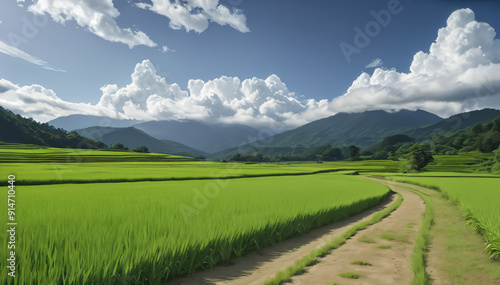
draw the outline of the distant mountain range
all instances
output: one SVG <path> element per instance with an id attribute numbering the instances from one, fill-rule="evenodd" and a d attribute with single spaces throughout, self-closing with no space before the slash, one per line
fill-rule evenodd
<path id="1" fill-rule="evenodd" d="M 422 126 L 437 123 L 443 119 L 438 116 L 422 110 L 411 111 L 407 110 L 403 110 L 395 112 L 380 111 L 368 111 L 360 113 L 339 113 L 333 116 L 318 120 L 260 141 L 236 148 L 230 149 L 214 154 L 217 157 L 228 157 L 238 152 L 246 154 L 258 151 L 262 151 L 267 154 L 281 148 L 301 149 L 326 145 L 340 146 L 345 145 L 356 145 L 362 148 L 366 148 L 375 144 L 388 136 L 400 133 Z"/>
<path id="2" fill-rule="evenodd" d="M 146 146 L 150 152 L 186 156 L 197 158 L 202 157 L 206 157 L 207 153 L 194 149 L 180 143 L 166 140 L 161 141 L 149 135 L 144 132 L 133 127 L 123 128 L 101 127 L 90 127 L 84 129 L 76 130 L 77 133 L 85 137 L 101 141 L 108 145 L 113 144 L 121 143 L 130 149 L 133 149 L 142 146 Z"/>
<path id="3" fill-rule="evenodd" d="M 211 124 L 192 120 L 178 121 L 157 121 L 141 122 L 133 120 L 120 120 L 95 116 L 75 115 L 58 118 L 49 123 L 72 131 L 77 126 L 87 126 L 78 130 L 78 133 L 69 133 L 46 124 L 40 124 L 31 119 L 26 119 L 2 108 L 0 112 L 0 141 L 26 143 L 55 146 L 72 147 L 75 142 L 83 139 L 82 136 L 102 141 L 107 144 L 115 144 L 120 142 L 131 149 L 144 145 L 154 152 L 200 157 L 221 158 L 230 156 L 236 153 L 249 154 L 258 152 L 269 155 L 297 153 L 305 153 L 310 149 L 327 145 L 340 146 L 356 145 L 364 149 L 378 150 L 385 149 L 396 142 L 400 144 L 411 141 L 419 142 L 430 139 L 451 137 L 462 129 L 468 129 L 478 124 L 489 122 L 500 115 L 500 110 L 486 109 L 459 114 L 443 119 L 431 113 L 420 110 L 413 111 L 403 110 L 397 112 L 375 111 L 368 111 L 360 113 L 339 113 L 333 116 L 315 121 L 294 129 L 257 141 L 255 140 L 262 134 L 257 130 L 247 126 L 235 124 Z M 462 131 L 460 138 L 475 132 L 468 130 L 465 135 Z M 491 141 L 490 132 L 485 140 Z M 89 127 L 92 123 L 99 125 Z M 446 140 L 441 139 L 444 143 L 449 144 Z M 93 144 L 98 143 L 87 140 Z M 394 136 L 400 134 L 405 136 Z"/>
<path id="4" fill-rule="evenodd" d="M 255 141 L 262 136 L 258 130 L 248 126 L 236 124 L 212 124 L 193 120 L 173 121 L 155 121 L 143 122 L 135 120 L 123 120 L 97 116 L 87 115 L 69 115 L 71 116 L 60 117 L 50 121 L 48 123 L 58 128 L 62 128 L 69 131 L 75 130 L 79 130 L 91 127 L 99 127 L 124 128 L 132 126 L 142 131 L 159 140 L 165 140 L 174 141 L 203 152 L 210 153 L 245 144 Z M 121 142 L 126 145 L 126 142 Z"/>
<path id="5" fill-rule="evenodd" d="M 51 125 L 57 128 L 61 128 L 70 131 L 92 127 L 98 126 L 99 127 L 115 127 L 120 128 L 129 127 L 142 122 L 137 120 L 115 119 L 107 117 L 102 116 L 84 115 L 70 115 L 68 116 L 59 117 L 48 122 Z"/>
<path id="6" fill-rule="evenodd" d="M 207 153 L 212 153 L 240 145 L 250 143 L 256 141 L 259 137 L 260 132 L 252 127 L 236 124 L 212 124 L 190 120 L 184 121 L 152 121 L 134 125 L 134 127 L 143 131 L 155 138 L 162 140 L 169 140 L 178 142 Z"/>

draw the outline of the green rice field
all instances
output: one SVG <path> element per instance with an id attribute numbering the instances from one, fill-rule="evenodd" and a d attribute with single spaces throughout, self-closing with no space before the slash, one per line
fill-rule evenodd
<path id="1" fill-rule="evenodd" d="M 207 268 L 262 247 L 308 231 L 312 228 L 345 218 L 379 203 L 390 192 L 387 187 L 355 176 L 326 174 L 302 176 L 255 178 L 230 180 L 115 183 L 74 184 L 31 186 L 17 186 L 17 208 L 16 217 L 19 224 L 17 231 L 19 248 L 17 252 L 18 268 L 17 284 L 81 284 L 138 283 L 157 284 L 162 280 Z M 7 283 L 6 251 L 0 251 L 1 276 L 0 283 Z M 0 212 L 6 212 L 6 198 L 3 194 L 0 200 Z M 0 244 L 6 244 L 7 234 L 2 234 Z"/>
<path id="2" fill-rule="evenodd" d="M 0 178 L 12 174 L 17 177 L 17 185 L 30 185 L 76 183 L 152 181 L 249 177 L 254 176 L 309 174 L 320 172 L 351 170 L 390 172 L 398 170 L 400 162 L 390 161 L 355 161 L 325 162 L 321 164 L 313 162 L 295 162 L 247 164 L 239 163 L 226 163 L 203 161 L 198 161 L 193 159 L 160 154 L 148 154 L 128 152 L 48 148 L 39 148 L 29 145 L 20 145 L 16 149 L 13 144 L 0 145 L 0 161 L 5 167 L 0 168 Z M 7 185 L 5 180 L 0 180 L 0 185 Z"/>
<path id="3" fill-rule="evenodd" d="M 116 182 L 147 181 L 154 181 L 196 179 L 230 178 L 255 176 L 278 175 L 308 174 L 319 172 L 350 170 L 382 171 L 391 166 L 370 164 L 363 165 L 359 163 L 326 163 L 322 164 L 310 163 L 269 164 L 263 163 L 255 164 L 205 162 L 102 162 L 92 163 L 69 164 L 53 163 L 11 163 L 0 170 L 0 176 L 6 176 L 10 174 L 16 175 L 19 185 L 28 185 L 74 183 Z M 1 181 L 0 184 L 5 185 L 6 181 Z"/>
<path id="4" fill-rule="evenodd" d="M 147 154 L 128 152 L 47 148 L 38 148 L 28 145 L 23 145 L 17 148 L 9 144 L 0 146 L 0 161 L 5 167 L 0 168 L 0 178 L 12 174 L 16 175 L 18 185 L 28 185 L 74 183 L 117 182 L 146 181 L 160 181 L 186 179 L 205 179 L 276 175 L 287 175 L 333 171 L 356 170 L 360 172 L 367 172 L 394 173 L 403 170 L 407 162 L 403 161 L 380 160 L 368 161 L 342 161 L 317 163 L 313 162 L 260 163 L 256 164 L 226 163 L 199 161 L 182 157 L 158 154 Z M 436 156 L 435 161 L 426 169 L 435 169 L 430 172 L 423 172 L 428 174 L 440 171 L 449 171 L 472 172 L 476 166 L 475 162 L 486 156 L 479 153 L 451 156 Z M 6 185 L 6 181 L 0 180 L 0 185 Z"/>
<path id="5" fill-rule="evenodd" d="M 426 186 L 439 190 L 449 199 L 463 209 L 467 214 L 466 218 L 476 231 L 483 236 L 487 242 L 487 249 L 492 257 L 500 257 L 500 180 L 498 176 L 470 174 L 463 174 L 459 177 L 456 173 L 434 173 L 441 177 L 422 176 L 425 174 L 390 176 L 390 178 L 396 181 L 415 183 L 419 185 Z"/>
<path id="6" fill-rule="evenodd" d="M 0 163 L 9 163 L 13 162 L 32 163 L 44 162 L 59 163 L 71 163 L 94 162 L 107 162 L 120 160 L 129 161 L 159 161 L 163 162 L 168 161 L 196 161 L 193 158 L 166 154 L 148 153 L 138 153 L 130 151 L 119 151 L 78 149 L 46 147 L 33 145 L 14 144 L 4 143 L 0 142 Z"/>

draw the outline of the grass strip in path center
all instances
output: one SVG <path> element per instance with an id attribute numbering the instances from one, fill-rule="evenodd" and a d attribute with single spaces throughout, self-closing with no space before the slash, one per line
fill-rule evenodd
<path id="1" fill-rule="evenodd" d="M 416 242 L 414 250 L 412 254 L 410 266 L 414 274 L 414 278 L 411 283 L 413 285 L 424 285 L 431 284 L 432 282 L 429 275 L 426 270 L 426 262 L 428 247 L 430 240 L 430 230 L 433 223 L 434 217 L 434 207 L 430 197 L 418 191 L 408 187 L 399 187 L 414 193 L 424 200 L 425 206 L 425 210 L 422 222 Z"/>

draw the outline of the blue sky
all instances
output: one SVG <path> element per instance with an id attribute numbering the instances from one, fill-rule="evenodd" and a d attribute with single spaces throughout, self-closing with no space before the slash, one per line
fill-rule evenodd
<path id="1" fill-rule="evenodd" d="M 221 21 L 234 24 L 219 25 L 207 7 L 196 7 L 198 0 L 182 1 L 179 5 L 192 7 L 191 14 L 199 13 L 209 19 L 206 29 L 199 23 L 169 26 L 176 21 L 182 24 L 182 16 L 166 16 L 153 10 L 169 0 L 157 0 L 145 3 L 150 8 L 138 5 L 139 1 L 113 1 L 114 9 L 120 12 L 119 16 L 108 14 L 120 30 L 130 29 L 134 34 L 143 33 L 147 40 L 131 48 L 126 42 L 113 42 L 111 33 L 101 36 L 87 25 L 68 16 L 69 11 L 76 11 L 79 2 L 88 4 L 85 9 L 100 11 L 94 1 L 67 1 L 66 14 L 61 12 L 59 0 L 14 1 L 8 0 L 0 10 L 0 41 L 39 60 L 24 60 L 6 52 L 0 53 L 0 78 L 4 80 L 4 85 L 27 92 L 40 92 L 42 97 L 48 94 L 70 104 L 61 112 L 47 107 L 3 104 L 0 96 L 0 104 L 41 120 L 48 120 L 52 116 L 72 114 L 83 108 L 69 103 L 88 103 L 101 107 L 89 113 L 115 116 L 160 119 L 196 118 L 258 125 L 276 121 L 283 122 L 288 126 L 297 125 L 341 111 L 360 111 L 377 108 L 376 104 L 357 108 L 350 108 L 348 103 L 333 105 L 332 98 L 347 94 L 354 81 L 364 72 L 371 76 L 377 66 L 387 71 L 394 67 L 399 73 L 409 73 L 414 56 L 419 50 L 429 54 L 429 47 L 435 41 L 439 29 L 447 26 L 447 18 L 458 9 L 469 8 L 474 12 L 476 21 L 488 23 L 493 29 L 500 30 L 500 2 L 494 1 L 355 0 L 351 1 L 260 1 L 240 0 L 210 1 L 214 8 L 227 7 L 228 13 L 216 15 Z M 248 89 L 265 84 L 259 95 L 276 101 L 257 100 L 248 106 L 228 95 L 217 96 L 222 87 L 205 94 L 199 109 L 189 107 L 189 101 L 176 105 L 184 96 L 193 96 L 188 81 L 201 79 L 205 83 L 223 76 L 240 79 L 241 89 L 245 79 L 257 78 Z M 343 42 L 354 46 L 355 26 L 363 30 L 374 18 L 373 13 L 388 9 L 388 5 L 397 5 L 399 13 L 391 15 L 391 20 L 372 37 L 369 44 L 353 55 L 349 63 L 338 45 Z M 140 64 L 158 85 L 160 91 L 146 94 L 145 98 L 155 95 L 162 97 L 164 106 L 161 110 L 152 110 L 146 103 L 132 100 L 137 106 L 124 112 L 126 98 L 138 86 L 140 78 L 134 83 L 130 76 Z M 400 107 L 423 108 L 441 115 L 480 107 L 479 102 L 472 106 L 456 106 L 457 100 L 437 100 L 455 104 L 436 107 L 437 103 L 407 104 L 402 99 Z M 107 98 L 100 89 L 115 84 L 116 88 L 109 89 Z M 382 102 L 379 109 L 398 109 L 392 105 Z M 477 64 L 498 63 L 497 55 L 492 55 L 488 62 Z M 154 75 L 165 78 L 167 85 L 162 85 Z M 287 85 L 278 92 L 269 86 Z M 64 23 L 56 22 L 58 16 L 67 18 Z M 367 69 L 368 64 L 377 59 L 376 66 Z M 177 85 L 179 91 L 164 91 Z M 242 96 L 251 96 L 242 89 Z M 167 46 L 169 50 L 164 52 L 162 46 Z M 374 86 L 362 86 L 366 90 Z M 35 30 L 26 27 L 32 24 Z M 209 108 L 205 103 L 211 101 Z"/>

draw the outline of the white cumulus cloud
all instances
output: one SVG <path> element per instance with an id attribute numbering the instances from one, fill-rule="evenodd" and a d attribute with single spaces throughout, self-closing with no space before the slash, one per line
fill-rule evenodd
<path id="1" fill-rule="evenodd" d="M 97 105 L 140 120 L 170 120 L 191 119 L 227 123 L 240 123 L 260 127 L 275 124 L 285 127 L 291 127 L 305 123 L 313 116 L 316 120 L 327 111 L 327 99 L 319 102 L 313 100 L 299 100 L 276 75 L 272 75 L 265 79 L 253 78 L 241 80 L 237 77 L 230 77 L 224 76 L 206 82 L 198 79 L 188 80 L 188 90 L 182 90 L 177 83 L 170 84 L 166 82 L 165 78 L 158 76 L 155 68 L 149 60 L 145 60 L 141 63 L 137 64 L 131 77 L 132 82 L 126 86 L 121 88 L 114 84 L 105 86 L 101 88 L 103 95 Z"/>
<path id="2" fill-rule="evenodd" d="M 356 112 L 376 109 L 395 110 L 404 108 L 409 109 L 421 108 L 442 116 L 446 116 L 465 111 L 487 107 L 500 107 L 500 40 L 495 39 L 496 32 L 489 24 L 476 21 L 474 12 L 469 9 L 461 9 L 452 13 L 447 20 L 447 26 L 440 29 L 436 40 L 430 47 L 428 52 L 421 51 L 415 54 L 408 74 L 394 70 L 384 70 L 380 68 L 375 69 L 372 75 L 362 73 L 343 96 L 333 99 L 330 105 L 330 109 L 337 112 L 342 111 Z"/>
<path id="3" fill-rule="evenodd" d="M 118 10 L 114 7 L 112 0 L 101 0 L 97 1 L 93 0 L 35 0 L 33 4 L 29 6 L 29 10 L 36 14 L 47 14 L 51 16 L 54 21 L 61 23 L 71 20 L 75 20 L 79 26 L 87 28 L 91 32 L 104 39 L 113 42 L 117 42 L 125 44 L 132 48 L 138 45 L 145 45 L 153 48 L 156 44 L 143 31 L 133 31 L 129 28 L 120 28 L 115 20 L 120 14 Z"/>
<path id="4" fill-rule="evenodd" d="M 166 17 L 170 20 L 169 26 L 173 29 L 186 29 L 186 31 L 194 31 L 200 33 L 208 28 L 209 22 L 213 22 L 222 26 L 227 25 L 241 32 L 248 32 L 250 31 L 246 24 L 246 17 L 240 9 L 230 8 L 223 5 L 219 4 L 219 0 L 177 0 L 173 1 L 169 0 L 151 0 L 152 4 L 142 3 L 136 5 L 141 8 L 150 10 Z"/>

